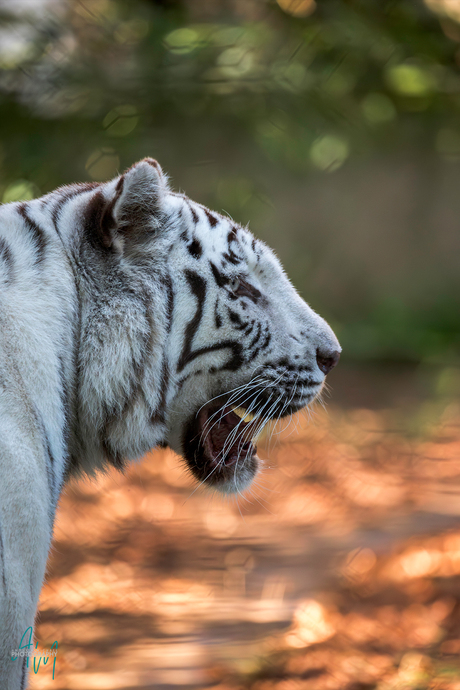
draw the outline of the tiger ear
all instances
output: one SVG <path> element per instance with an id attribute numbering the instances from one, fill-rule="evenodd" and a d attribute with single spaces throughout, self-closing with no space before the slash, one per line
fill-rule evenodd
<path id="1" fill-rule="evenodd" d="M 163 207 L 164 197 L 169 189 L 166 177 L 157 161 L 151 158 L 145 158 L 131 167 L 122 175 L 108 184 L 108 194 L 99 193 L 99 200 L 95 200 L 92 216 L 90 220 L 91 230 L 96 233 L 100 242 L 104 247 L 113 249 L 119 253 L 123 253 L 125 243 L 139 239 L 147 233 L 153 232 L 160 227 Z"/>

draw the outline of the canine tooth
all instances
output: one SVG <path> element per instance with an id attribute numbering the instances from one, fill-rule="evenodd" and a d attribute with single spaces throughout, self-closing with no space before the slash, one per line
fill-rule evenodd
<path id="1" fill-rule="evenodd" d="M 239 407 L 232 407 L 232 410 L 235 414 L 246 422 L 250 422 L 254 420 L 255 419 L 255 415 L 251 413 L 248 413 L 245 408 Z"/>

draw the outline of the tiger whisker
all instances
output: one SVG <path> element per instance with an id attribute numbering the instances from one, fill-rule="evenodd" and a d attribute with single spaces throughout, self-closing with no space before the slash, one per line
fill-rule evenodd
<path id="1" fill-rule="evenodd" d="M 214 397 L 204 403 L 198 410 L 195 416 L 196 418 L 199 413 L 203 408 L 219 398 L 230 394 L 241 389 L 246 389 L 248 386 L 253 384 L 260 376 L 259 374 L 256 378 L 252 379 L 249 383 L 238 386 Z"/>
<path id="2" fill-rule="evenodd" d="M 218 412 L 222 414 L 207 430 L 206 428 L 210 420 L 209 418 L 203 426 L 200 443 L 204 444 L 211 430 L 222 421 L 225 411 L 227 404 L 220 408 Z M 247 397 L 241 400 L 237 399 L 238 403 L 240 404 L 244 403 L 247 399 L 253 395 L 252 391 Z M 256 396 L 256 399 L 260 394 L 259 392 Z M 206 435 L 203 437 L 204 432 Z"/>
<path id="3" fill-rule="evenodd" d="M 229 440 L 231 435 L 231 445 L 233 445 L 236 439 L 240 425 L 244 420 L 251 412 L 251 410 L 255 403 L 258 396 L 256 398 L 253 402 L 252 406 L 250 406 L 246 412 L 246 414 L 238 424 L 229 436 L 226 441 L 226 445 Z M 273 394 L 270 394 L 268 399 L 262 408 L 262 409 L 257 412 L 256 416 L 261 418 L 261 422 L 262 426 L 259 425 L 260 429 L 256 427 L 257 430 L 253 434 L 253 438 L 259 434 L 265 423 L 263 411 L 269 402 Z M 264 392 L 269 386 L 267 385 L 259 394 Z M 278 381 L 280 377 L 276 380 Z"/>
<path id="4" fill-rule="evenodd" d="M 254 389 L 261 385 L 261 381 L 256 384 L 252 382 L 240 387 L 241 391 L 237 394 L 235 393 L 215 412 L 209 417 L 204 426 L 204 429 L 215 416 L 224 411 L 226 407 L 233 405 L 235 407 L 242 404 L 240 403 L 245 401 L 239 400 L 240 396 Z"/>
<path id="5" fill-rule="evenodd" d="M 258 392 L 254 401 L 255 402 L 260 395 L 269 387 L 278 383 L 282 375 L 280 375 L 275 382 L 268 381 L 264 388 Z M 241 420 L 234 429 L 231 434 L 232 440 L 232 445 L 236 437 L 237 431 L 241 425 L 243 420 Z M 248 398 L 252 396 L 252 391 L 251 394 L 244 399 L 238 401 L 241 406 Z M 227 438 L 223 450 L 224 452 L 228 446 L 228 442 L 229 438 Z M 206 439 L 208 434 L 211 429 L 209 429 L 205 437 L 201 442 L 204 443 Z M 208 419 L 207 422 L 203 427 L 203 433 L 206 429 L 206 426 L 209 421 Z M 245 419 L 247 415 L 250 410 L 246 411 Z M 219 409 L 224 411 L 225 406 Z M 218 421 L 219 423 L 222 418 L 222 414 Z M 253 406 L 249 409 L 253 409 L 254 405 Z M 257 415 L 260 416 L 260 411 Z M 251 388 L 255 388 L 252 385 Z M 228 407 L 228 401 L 226 405 Z M 215 422 L 212 427 L 215 426 Z"/>

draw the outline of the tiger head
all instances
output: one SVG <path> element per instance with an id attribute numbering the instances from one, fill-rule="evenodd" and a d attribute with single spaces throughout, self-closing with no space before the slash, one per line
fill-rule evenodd
<path id="1" fill-rule="evenodd" d="M 104 400 L 97 431 L 106 456 L 116 463 L 129 456 L 140 455 L 154 445 L 168 446 L 182 456 L 193 475 L 201 482 L 227 493 L 245 489 L 256 475 L 259 463 L 254 440 L 269 420 L 282 418 L 308 405 L 321 391 L 327 373 L 337 364 L 341 349 L 332 329 L 299 297 L 272 250 L 237 223 L 171 190 L 158 162 L 146 158 L 120 177 L 92 192 L 85 215 L 88 260 L 104 283 L 104 304 L 108 317 L 103 320 L 91 301 L 84 310 L 82 346 L 86 360 L 83 378 L 84 398 Z M 97 381 L 107 367 L 107 357 L 112 370 L 106 374 L 115 383 L 97 392 Z M 97 355 L 110 338 L 111 354 Z M 94 417 L 97 405 L 93 401 L 86 412 Z"/>

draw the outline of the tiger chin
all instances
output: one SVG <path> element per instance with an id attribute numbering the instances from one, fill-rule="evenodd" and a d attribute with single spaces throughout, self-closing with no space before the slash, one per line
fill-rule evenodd
<path id="1" fill-rule="evenodd" d="M 0 208 L 0 616 L 0 689 L 23 690 L 27 683 L 26 656 L 13 661 L 9 656 L 33 621 L 46 566 L 57 503 L 64 484 L 71 475 L 92 474 L 111 465 L 119 468 L 155 447 L 169 447 L 182 456 L 197 481 L 228 494 L 248 487 L 259 467 L 255 439 L 269 421 L 287 416 L 309 404 L 320 391 L 327 373 L 337 364 L 341 348 L 329 325 L 299 297 L 272 251 L 242 226 L 172 190 L 158 162 L 147 157 L 110 182 L 68 185 L 32 201 L 7 204 Z"/>

